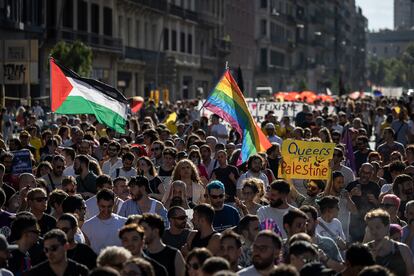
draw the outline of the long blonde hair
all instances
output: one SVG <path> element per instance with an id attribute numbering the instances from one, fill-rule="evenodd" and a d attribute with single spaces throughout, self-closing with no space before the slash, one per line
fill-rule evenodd
<path id="1" fill-rule="evenodd" d="M 181 180 L 181 168 L 185 165 L 189 165 L 191 168 L 191 178 L 192 182 L 195 182 L 201 185 L 202 185 L 198 171 L 197 167 L 194 164 L 191 160 L 187 159 L 181 159 L 176 165 L 173 171 L 172 176 L 172 181 Z"/>

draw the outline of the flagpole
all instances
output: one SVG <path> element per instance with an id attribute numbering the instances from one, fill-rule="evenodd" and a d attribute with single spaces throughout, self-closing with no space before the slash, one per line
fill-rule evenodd
<path id="1" fill-rule="evenodd" d="M 229 70 L 228 61 L 226 61 L 225 64 L 225 70 L 224 72 L 217 83 L 219 83 L 220 81 L 223 77 L 225 73 Z M 207 97 L 208 99 L 209 97 L 212 93 L 217 85 L 217 84 L 210 90 L 210 91 Z M 198 113 L 200 113 L 202 109 L 203 109 L 206 102 L 205 100 L 200 108 L 199 107 Z M 190 129 L 191 125 L 189 125 L 186 129 L 183 134 L 184 137 L 185 135 L 188 131 Z"/>

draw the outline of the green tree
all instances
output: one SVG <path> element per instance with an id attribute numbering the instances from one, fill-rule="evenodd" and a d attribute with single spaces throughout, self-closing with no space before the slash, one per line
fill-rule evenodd
<path id="1" fill-rule="evenodd" d="M 80 75 L 84 77 L 89 77 L 92 69 L 92 49 L 80 41 L 76 41 L 73 43 L 68 43 L 61 41 L 52 48 L 51 52 L 51 56 L 57 60 L 61 64 L 71 69 Z"/>

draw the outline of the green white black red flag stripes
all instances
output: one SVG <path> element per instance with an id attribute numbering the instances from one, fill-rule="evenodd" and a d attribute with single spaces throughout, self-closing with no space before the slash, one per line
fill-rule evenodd
<path id="1" fill-rule="evenodd" d="M 50 59 L 51 81 L 51 107 L 53 112 L 60 114 L 94 114 L 100 123 L 104 124 L 120 133 L 125 133 L 125 125 L 127 118 L 127 107 L 128 101 L 119 91 L 114 88 L 96 80 L 81 77 L 77 74 L 69 69 L 59 64 L 52 58 Z"/>

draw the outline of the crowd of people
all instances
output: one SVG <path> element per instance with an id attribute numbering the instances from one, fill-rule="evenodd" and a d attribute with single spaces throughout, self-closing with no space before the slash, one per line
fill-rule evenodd
<path id="1" fill-rule="evenodd" d="M 139 113 L 130 116 L 123 135 L 99 123 L 93 115 L 51 115 L 37 102 L 31 107 L 3 108 L 1 113 L 0 174 L 0 275 L 162 275 L 177 276 L 238 275 L 242 276 L 267 275 L 409 275 L 414 273 L 413 255 L 414 243 L 414 98 L 405 94 L 397 99 L 383 97 L 352 100 L 344 97 L 335 100 L 334 112 L 304 104 L 302 111 L 293 117 L 285 116 L 280 118 L 271 110 L 260 124 L 272 145 L 267 151 L 250 156 L 247 162 L 240 163 L 242 137 L 215 114 L 208 119 L 197 109 L 198 101 L 181 101 L 165 104 L 147 101 Z M 332 172 L 329 180 L 282 179 L 278 170 L 282 163 L 281 146 L 286 138 L 336 144 L 330 165 Z M 30 171 L 16 174 L 13 165 L 15 154 L 20 151 L 29 151 L 32 165 Z M 173 124 L 162 123 L 174 111 L 178 120 Z M 343 143 L 346 136 L 350 138 L 350 143 Z"/>

